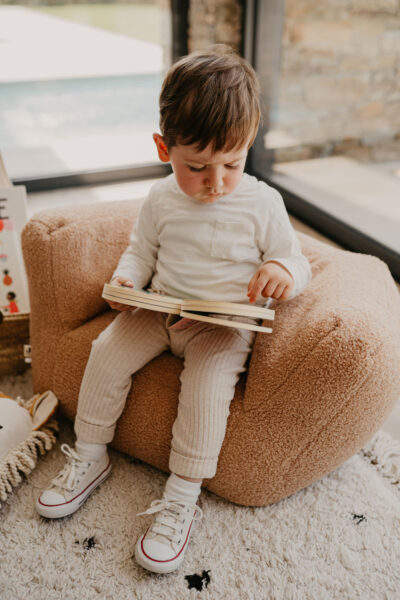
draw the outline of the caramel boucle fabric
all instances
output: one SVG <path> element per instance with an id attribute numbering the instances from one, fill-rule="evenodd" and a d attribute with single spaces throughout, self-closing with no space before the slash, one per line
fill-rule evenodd
<path id="1" fill-rule="evenodd" d="M 238 504 L 258 506 L 273 503 L 319 479 L 339 466 L 362 448 L 388 417 L 398 398 L 400 387 L 400 303 L 398 291 L 386 265 L 375 257 L 339 250 L 299 233 L 302 250 L 311 263 L 314 278 L 304 292 L 294 300 L 276 305 L 276 317 L 273 335 L 258 334 L 248 364 L 248 371 L 240 377 L 231 409 L 216 476 L 203 483 L 209 490 Z M 109 280 L 128 241 L 129 233 L 142 201 L 125 201 L 67 207 L 37 213 L 26 225 L 21 236 L 30 292 L 32 363 L 35 392 L 52 389 L 59 399 L 63 413 L 74 420 L 79 389 L 92 342 L 116 315 L 101 298 L 103 283 Z M 167 472 L 173 421 L 176 417 L 182 360 L 166 352 L 149 363 L 135 375 L 124 411 L 119 421 L 112 446 Z"/>

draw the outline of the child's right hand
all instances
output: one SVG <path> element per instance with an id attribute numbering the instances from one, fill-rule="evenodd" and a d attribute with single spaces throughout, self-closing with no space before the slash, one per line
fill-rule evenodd
<path id="1" fill-rule="evenodd" d="M 134 286 L 133 282 L 128 278 L 124 276 L 117 276 L 110 282 L 112 285 L 125 286 L 133 288 Z M 111 301 L 106 300 L 112 309 L 120 311 L 135 310 L 137 307 Z"/>

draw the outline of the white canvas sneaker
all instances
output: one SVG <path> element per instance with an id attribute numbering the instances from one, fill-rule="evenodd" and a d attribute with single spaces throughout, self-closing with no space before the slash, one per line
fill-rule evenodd
<path id="1" fill-rule="evenodd" d="M 38 513 L 42 516 L 48 518 L 58 518 L 66 516 L 76 511 L 85 501 L 94 490 L 109 474 L 111 470 L 111 462 L 106 451 L 100 460 L 88 460 L 81 457 L 76 450 L 65 443 L 61 445 L 61 451 L 65 454 L 67 462 L 57 476 L 51 480 L 51 484 L 46 490 L 41 493 L 36 502 L 36 508 Z"/>
<path id="2" fill-rule="evenodd" d="M 201 519 L 203 515 L 202 511 L 197 505 L 176 500 L 168 500 L 164 494 L 162 500 L 154 500 L 147 511 L 137 514 L 137 516 L 158 513 L 153 522 L 147 530 L 139 539 L 135 548 L 135 558 L 139 565 L 150 571 L 163 574 L 173 571 L 182 564 L 193 529 L 194 521 Z"/>

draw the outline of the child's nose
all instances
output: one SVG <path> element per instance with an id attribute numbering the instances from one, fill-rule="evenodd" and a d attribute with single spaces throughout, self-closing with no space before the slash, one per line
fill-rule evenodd
<path id="1" fill-rule="evenodd" d="M 212 192 L 220 191 L 222 189 L 223 185 L 223 177 L 222 170 L 218 169 L 211 169 L 207 179 L 206 184 L 210 187 Z"/>

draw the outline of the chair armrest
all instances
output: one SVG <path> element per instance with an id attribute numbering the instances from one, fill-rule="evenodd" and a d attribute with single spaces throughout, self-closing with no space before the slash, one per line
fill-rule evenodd
<path id="1" fill-rule="evenodd" d="M 352 383 L 373 374 L 374 364 L 371 358 L 377 352 L 386 352 L 388 366 L 394 358 L 400 360 L 400 298 L 394 281 L 386 264 L 373 256 L 341 250 L 299 233 L 302 250 L 311 263 L 313 278 L 303 293 L 288 302 L 279 303 L 276 307 L 274 330 L 271 335 L 257 334 L 249 366 L 244 402 L 245 410 L 263 413 L 292 410 L 295 402 L 303 403 L 309 398 L 311 415 L 313 402 L 325 397 L 327 406 L 336 405 L 340 388 L 352 390 Z M 282 402 L 282 397 L 287 398 L 287 408 L 280 406 L 279 411 L 275 403 Z M 383 364 L 381 371 L 386 372 Z"/>
<path id="2" fill-rule="evenodd" d="M 130 201 L 109 202 L 65 207 L 41 211 L 32 217 L 24 227 L 22 233 L 22 248 L 27 274 L 30 298 L 32 305 L 32 315 L 39 313 L 46 314 L 63 329 L 68 330 L 75 328 L 103 311 L 108 304 L 100 297 L 104 282 L 108 281 L 129 241 L 129 234 L 143 199 Z"/>
<path id="3" fill-rule="evenodd" d="M 144 199 L 107 202 L 49 209 L 36 213 L 25 225 L 21 234 L 22 249 L 28 283 L 31 310 L 30 317 L 30 336 L 32 348 L 32 369 L 37 361 L 45 361 L 48 366 L 47 371 L 51 373 L 53 361 L 52 349 L 60 335 L 77 327 L 105 310 L 108 305 L 101 297 L 104 282 L 109 281 L 121 255 L 129 241 L 129 234 Z M 42 383 L 34 382 L 35 390 L 51 383 L 42 379 Z"/>

